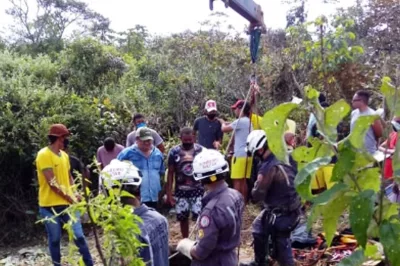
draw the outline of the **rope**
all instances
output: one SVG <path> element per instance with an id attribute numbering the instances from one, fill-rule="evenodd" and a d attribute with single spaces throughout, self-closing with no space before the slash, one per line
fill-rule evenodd
<path id="1" fill-rule="evenodd" d="M 196 222 L 196 223 L 192 229 L 190 233 L 188 238 L 190 239 L 194 232 L 197 228 L 198 226 L 198 224 L 199 218 Z M 170 260 L 171 259 L 180 253 L 178 250 L 177 252 L 176 252 L 167 258 Z"/>
<path id="2" fill-rule="evenodd" d="M 238 121 L 235 126 L 235 127 L 232 132 L 233 132 L 233 134 L 231 136 L 227 146 L 226 154 L 226 156 L 229 151 L 229 147 L 231 146 L 234 135 L 234 132 L 235 132 L 238 124 L 239 124 L 240 120 L 242 117 L 243 112 L 245 105 L 245 103 L 241 109 L 239 116 Z M 250 87 L 247 94 L 245 99 L 244 100 L 246 103 L 250 95 L 251 91 L 251 87 L 252 89 L 251 85 Z"/>

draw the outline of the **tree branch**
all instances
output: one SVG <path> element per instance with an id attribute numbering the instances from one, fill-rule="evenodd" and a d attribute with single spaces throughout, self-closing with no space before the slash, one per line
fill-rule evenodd
<path id="1" fill-rule="evenodd" d="M 83 174 L 82 176 L 82 182 L 83 192 L 86 203 L 86 209 L 91 222 L 91 227 L 95 238 L 96 248 L 98 252 L 104 266 L 107 266 L 107 262 L 104 256 L 99 238 L 97 231 L 96 225 L 94 219 L 90 210 L 90 200 L 87 189 L 86 182 L 86 178 Z"/>

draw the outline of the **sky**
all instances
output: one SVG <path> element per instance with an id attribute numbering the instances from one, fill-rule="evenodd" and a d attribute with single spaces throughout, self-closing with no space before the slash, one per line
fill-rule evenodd
<path id="1" fill-rule="evenodd" d="M 111 20 L 111 28 L 118 31 L 123 31 L 133 27 L 138 24 L 146 26 L 151 33 L 165 35 L 173 33 L 181 32 L 188 29 L 192 30 L 196 30 L 200 28 L 200 22 L 210 19 L 212 13 L 209 9 L 209 5 L 208 0 L 82 0 L 88 3 L 90 8 L 107 17 Z M 284 28 L 286 24 L 286 13 L 290 7 L 288 4 L 284 4 L 282 0 L 257 0 L 255 1 L 263 7 L 265 23 L 269 28 Z M 308 19 L 313 19 L 322 14 L 327 15 L 332 15 L 337 7 L 349 7 L 355 0 L 338 0 L 338 4 L 323 4 L 321 0 L 308 0 L 307 8 L 308 12 Z M 247 21 L 230 8 L 226 9 L 222 1 L 216 0 L 214 3 L 214 11 L 223 12 L 230 16 L 226 19 L 226 25 L 232 25 L 234 29 L 241 32 L 248 23 Z M 12 20 L 10 16 L 5 14 L 5 10 L 10 6 L 9 0 L 0 0 L 0 28 L 3 32 L 7 32 L 8 27 L 12 24 Z M 27 0 L 31 3 L 35 3 L 35 0 Z"/>

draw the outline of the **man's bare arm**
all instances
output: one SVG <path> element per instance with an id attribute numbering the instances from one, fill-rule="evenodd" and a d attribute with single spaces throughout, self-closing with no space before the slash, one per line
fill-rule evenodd
<path id="1" fill-rule="evenodd" d="M 174 165 L 169 165 L 168 168 L 167 182 L 166 186 L 166 190 L 167 200 L 170 205 L 174 205 L 174 200 L 172 196 L 172 188 L 174 180 L 175 173 L 175 169 Z"/>
<path id="2" fill-rule="evenodd" d="M 165 150 L 165 147 L 163 143 L 160 143 L 157 147 L 161 152 L 162 153 L 164 154 Z"/>
<path id="3" fill-rule="evenodd" d="M 221 126 L 221 131 L 224 133 L 228 133 L 233 131 L 234 130 L 230 124 L 226 123 L 222 123 Z"/>
<path id="4" fill-rule="evenodd" d="M 47 182 L 52 190 L 59 195 L 69 202 L 72 203 L 74 202 L 70 195 L 66 194 L 63 190 L 62 192 L 61 186 L 58 183 L 55 178 L 54 173 L 52 169 L 46 169 L 42 171 L 45 177 Z M 71 175 L 70 177 L 70 183 L 71 181 Z M 73 181 L 72 182 L 73 184 Z"/>
<path id="5" fill-rule="evenodd" d="M 383 127 L 381 122 L 380 119 L 376 119 L 372 126 L 372 128 L 376 139 L 377 139 L 381 138 L 383 134 Z"/>

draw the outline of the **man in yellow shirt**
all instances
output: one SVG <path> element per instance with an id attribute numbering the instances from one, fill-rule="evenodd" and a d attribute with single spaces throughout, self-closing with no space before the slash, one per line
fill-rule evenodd
<path id="1" fill-rule="evenodd" d="M 55 217 L 54 213 L 58 214 L 64 211 L 71 204 L 77 200 L 72 191 L 73 180 L 70 171 L 69 156 L 63 151 L 67 146 L 69 142 L 68 137 L 70 133 L 64 125 L 60 124 L 55 124 L 50 127 L 48 137 L 50 145 L 40 150 L 37 155 L 36 160 L 39 188 L 39 207 L 40 215 L 44 218 L 53 218 L 54 221 L 46 221 L 45 225 L 48 236 L 48 244 L 52 261 L 55 266 L 61 265 L 61 254 L 60 250 L 61 232 L 62 224 L 67 223 L 70 219 L 69 214 L 62 214 Z M 93 262 L 83 232 L 79 217 L 73 225 L 74 240 L 82 256 L 86 266 L 92 266 Z"/>

